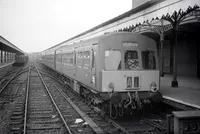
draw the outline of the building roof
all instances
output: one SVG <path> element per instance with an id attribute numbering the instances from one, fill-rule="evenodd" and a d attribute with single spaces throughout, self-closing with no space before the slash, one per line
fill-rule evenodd
<path id="1" fill-rule="evenodd" d="M 5 51 L 6 50 L 10 49 L 11 52 L 24 53 L 23 51 L 10 42 L 1 36 L 0 37 L 0 44 L 1 42 L 4 46 L 1 47 L 2 50 L 2 47 Z"/>

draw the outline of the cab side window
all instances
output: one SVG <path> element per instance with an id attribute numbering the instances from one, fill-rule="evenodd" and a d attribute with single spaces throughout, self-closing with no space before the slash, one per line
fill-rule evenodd
<path id="1" fill-rule="evenodd" d="M 142 57 L 143 69 L 156 69 L 155 54 L 155 52 L 153 51 L 143 51 L 142 53 Z"/>

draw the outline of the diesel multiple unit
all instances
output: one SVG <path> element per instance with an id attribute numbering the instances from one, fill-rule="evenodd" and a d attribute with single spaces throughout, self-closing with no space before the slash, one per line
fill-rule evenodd
<path id="1" fill-rule="evenodd" d="M 115 116 L 116 117 L 126 109 L 141 109 L 145 103 L 150 103 L 153 101 L 159 101 L 154 98 L 159 98 L 159 75 L 157 50 L 155 41 L 145 36 L 134 33 L 124 32 L 116 32 L 114 33 L 110 33 L 87 40 L 72 44 L 65 42 L 56 49 L 49 49 L 41 53 L 40 59 L 42 63 L 58 73 L 67 84 L 78 93 L 82 95 L 89 100 L 95 105 L 100 106 L 104 105 L 110 110 L 110 116 Z M 114 109 L 116 111 L 117 115 L 112 115 Z"/>

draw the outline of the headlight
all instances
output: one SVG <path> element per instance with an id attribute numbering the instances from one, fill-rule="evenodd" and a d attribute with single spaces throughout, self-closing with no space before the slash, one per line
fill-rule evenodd
<path id="1" fill-rule="evenodd" d="M 95 84 L 96 80 L 95 75 L 93 75 L 92 78 L 92 83 Z"/>
<path id="2" fill-rule="evenodd" d="M 108 87 L 112 90 L 114 90 L 114 85 L 111 81 L 108 85 Z"/>
<path id="3" fill-rule="evenodd" d="M 150 85 L 150 91 L 155 92 L 159 91 L 158 90 L 157 84 L 155 82 L 151 82 Z"/>

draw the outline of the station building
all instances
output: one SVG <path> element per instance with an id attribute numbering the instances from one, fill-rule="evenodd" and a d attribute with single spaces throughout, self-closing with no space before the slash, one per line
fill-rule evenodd
<path id="1" fill-rule="evenodd" d="M 180 23 L 177 30 L 177 41 L 176 52 L 174 53 L 173 50 L 173 37 L 174 37 L 172 29 L 166 30 L 164 34 L 163 49 L 163 73 L 166 74 L 173 74 L 173 56 L 175 53 L 176 57 L 177 67 L 177 75 L 179 76 L 183 76 L 200 78 L 200 48 L 199 43 L 200 45 L 200 40 L 198 36 L 199 34 L 200 28 L 199 17 L 200 13 L 198 7 L 197 9 L 185 16 L 185 22 L 178 22 Z M 132 0 L 132 8 L 133 10 L 140 7 L 147 6 L 147 9 L 154 5 L 154 4 L 151 3 L 158 3 L 158 4 L 166 1 L 169 5 L 168 5 L 170 9 L 170 4 L 172 5 L 171 6 L 175 3 L 181 3 L 181 0 Z M 141 34 L 145 34 L 156 40 L 158 44 L 160 44 L 159 42 L 160 38 L 156 32 L 145 30 L 147 31 Z M 178 11 L 177 9 L 176 11 L 178 14 L 180 9 L 184 12 L 185 8 L 180 6 Z M 165 14 L 166 14 L 170 13 L 170 10 L 166 10 Z M 194 3 L 197 7 L 199 3 Z M 188 10 L 190 8 L 188 4 L 188 9 L 185 10 Z M 171 2 L 169 1 L 173 2 L 174 3 L 169 3 Z M 192 0 L 191 3 L 193 2 Z M 154 17 L 153 15 L 152 18 Z"/>
<path id="2" fill-rule="evenodd" d="M 13 64 L 15 60 L 16 55 L 23 55 L 24 53 L 24 52 L 10 42 L 1 36 L 0 37 L 0 69 L 9 65 Z"/>

